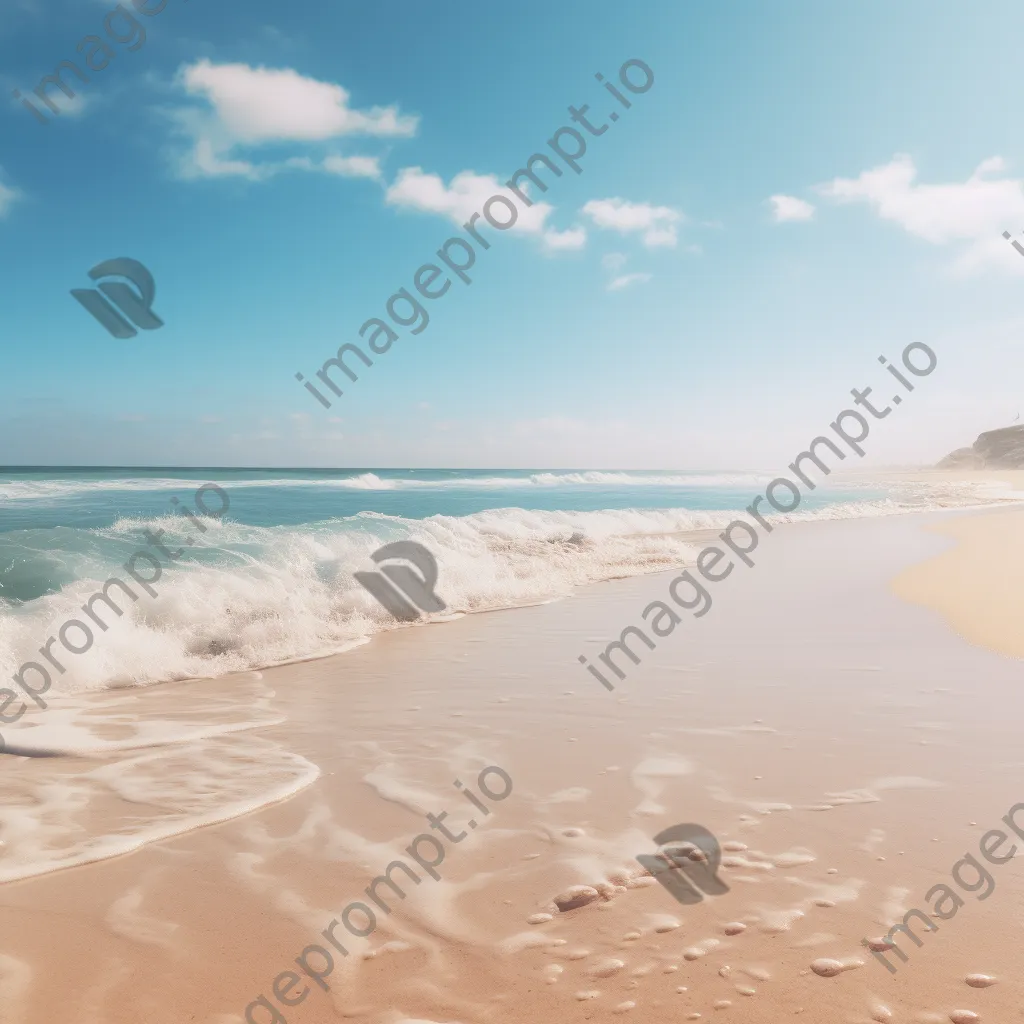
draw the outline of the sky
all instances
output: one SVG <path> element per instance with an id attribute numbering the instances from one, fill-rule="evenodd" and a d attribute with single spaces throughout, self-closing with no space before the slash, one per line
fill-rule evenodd
<path id="1" fill-rule="evenodd" d="M 765 4 L 590 0 L 342 4 L 138 0 L 138 7 L 85 0 L 0 0 L 0 258 L 3 268 L 0 338 L 5 394 L 0 406 L 0 465 L 688 468 L 782 468 L 867 385 L 893 397 L 879 355 L 895 363 L 910 342 L 933 348 L 938 366 L 888 418 L 873 424 L 865 465 L 927 464 L 1024 412 L 1024 259 L 1001 234 L 1024 241 L 1024 138 L 1017 40 L 1024 38 L 1024 8 L 1007 0 Z M 348 381 L 327 409 L 302 387 L 344 343 L 366 344 L 358 332 L 401 288 L 416 295 L 415 275 L 462 226 L 538 151 L 562 170 L 543 194 L 531 185 L 510 229 L 476 225 L 491 248 L 477 247 L 468 285 L 453 273 L 442 297 L 419 300 L 430 320 L 420 332 L 393 325 L 399 338 Z M 99 263 L 124 256 L 149 268 L 162 327 L 115 339 L 72 296 Z M 575 172 L 549 145 L 561 128 L 575 126 L 587 145 Z M 47 89 L 53 111 L 33 91 L 67 59 L 89 80 L 64 72 L 75 98 Z M 595 135 L 571 120 L 586 103 Z"/>

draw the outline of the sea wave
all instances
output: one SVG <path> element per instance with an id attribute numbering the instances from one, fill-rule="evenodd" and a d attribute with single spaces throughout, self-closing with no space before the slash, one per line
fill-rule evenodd
<path id="1" fill-rule="evenodd" d="M 391 477 L 370 471 L 354 473 L 350 476 L 236 477 L 233 472 L 220 482 L 231 490 L 255 488 L 306 488 L 366 491 L 438 490 L 485 490 L 529 488 L 588 487 L 691 487 L 698 488 L 758 486 L 772 479 L 771 474 L 748 472 L 724 473 L 694 473 L 603 471 L 537 472 L 514 476 Z M 0 500 L 15 502 L 46 502 L 102 492 L 189 492 L 216 478 L 216 471 L 204 479 L 164 477 L 111 477 L 101 480 L 78 480 L 66 477 L 59 480 L 0 479 Z"/>
<path id="2" fill-rule="evenodd" d="M 208 534 L 172 567 L 165 567 L 156 598 L 123 599 L 124 616 L 113 619 L 85 655 L 61 654 L 67 671 L 55 679 L 51 695 L 209 676 L 321 656 L 344 650 L 379 632 L 401 627 L 355 579 L 354 572 L 373 568 L 371 553 L 386 543 L 408 538 L 426 545 L 436 557 L 440 572 L 437 591 L 451 615 L 540 603 L 568 596 L 577 587 L 598 581 L 665 570 L 691 562 L 699 549 L 693 531 L 724 528 L 741 510 L 631 509 L 590 512 L 500 508 L 468 515 L 408 519 L 371 512 L 300 526 L 265 527 L 209 520 Z M 173 551 L 192 538 L 181 517 L 166 516 L 149 519 L 122 519 L 109 528 L 27 532 L 61 536 L 60 551 L 46 550 L 45 558 L 62 566 L 60 590 L 0 608 L 0 675 L 8 679 L 26 660 L 40 660 L 39 649 L 68 619 L 82 618 L 82 605 L 113 575 L 125 575 L 120 566 L 140 546 L 142 530 L 166 530 L 162 544 Z M 846 502 L 808 511 L 770 517 L 775 523 L 874 516 L 977 504 L 976 490 L 946 487 L 875 501 Z M 38 540 L 32 555 L 41 557 Z"/>

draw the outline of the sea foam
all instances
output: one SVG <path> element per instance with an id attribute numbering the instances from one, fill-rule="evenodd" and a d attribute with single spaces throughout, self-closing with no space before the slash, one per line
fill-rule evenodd
<path id="1" fill-rule="evenodd" d="M 67 672 L 55 678 L 51 695 L 209 676 L 339 653 L 384 630 L 402 627 L 353 578 L 355 571 L 372 568 L 371 552 L 392 541 L 410 539 L 428 546 L 441 568 L 437 592 L 447 605 L 446 616 L 533 604 L 566 597 L 577 587 L 599 581 L 660 571 L 691 563 L 698 550 L 692 531 L 724 528 L 741 510 L 628 509 L 587 512 L 502 508 L 466 515 L 411 519 L 370 512 L 298 526 L 263 527 L 228 521 L 214 524 L 186 556 L 164 570 L 156 599 L 123 600 L 124 616 L 112 617 L 87 654 L 63 656 Z M 180 517 L 164 516 L 148 519 L 121 519 L 112 526 L 93 530 L 63 529 L 62 549 L 46 552 L 61 565 L 59 590 L 0 608 L 0 677 L 7 679 L 27 660 L 38 660 L 40 646 L 68 619 L 82 617 L 81 606 L 111 576 L 121 574 L 125 557 L 140 546 L 143 529 L 166 530 L 163 544 L 173 552 L 191 537 Z M 976 503 L 977 494 L 963 489 L 914 495 L 913 499 L 848 502 L 771 518 L 779 522 L 875 516 Z"/>

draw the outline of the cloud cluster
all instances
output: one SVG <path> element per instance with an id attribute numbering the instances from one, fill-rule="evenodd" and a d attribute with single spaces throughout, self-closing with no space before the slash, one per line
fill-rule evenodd
<path id="1" fill-rule="evenodd" d="M 471 171 L 463 171 L 455 175 L 447 186 L 439 175 L 424 172 L 421 167 L 407 167 L 400 171 L 394 183 L 387 189 L 385 199 L 391 205 L 445 216 L 460 226 L 482 207 L 489 197 L 497 193 L 512 196 L 495 175 L 481 175 Z M 517 223 L 509 230 L 535 234 L 543 230 L 545 221 L 552 209 L 549 203 L 537 202 L 532 206 L 521 210 Z"/>
<path id="2" fill-rule="evenodd" d="M 777 194 L 770 197 L 770 201 L 773 206 L 773 216 L 776 223 L 781 223 L 795 221 L 806 221 L 812 219 L 816 208 L 811 204 L 798 198 L 781 194 Z"/>
<path id="3" fill-rule="evenodd" d="M 651 248 L 663 246 L 675 247 L 678 241 L 677 225 L 682 219 L 682 214 L 669 207 L 652 205 L 645 203 L 634 203 L 617 197 L 590 201 L 583 206 L 583 213 L 589 216 L 598 227 L 617 231 L 622 234 L 640 233 L 645 246 Z"/>
<path id="4" fill-rule="evenodd" d="M 386 202 L 393 206 L 446 216 L 461 227 L 482 208 L 487 199 L 496 194 L 504 195 L 514 202 L 514 195 L 493 175 L 481 175 L 471 171 L 459 172 L 447 185 L 439 175 L 424 172 L 419 166 L 401 169 L 395 181 L 385 192 Z M 583 228 L 575 227 L 562 231 L 547 227 L 547 222 L 554 209 L 550 204 L 536 200 L 531 207 L 520 207 L 518 221 L 509 231 L 540 238 L 548 249 L 558 251 L 581 249 L 586 244 L 587 235 Z"/>
<path id="5" fill-rule="evenodd" d="M 465 169 L 447 180 L 418 166 L 402 167 L 389 185 L 384 179 L 381 155 L 337 152 L 335 147 L 354 137 L 380 142 L 407 139 L 418 134 L 419 117 L 402 112 L 398 105 L 355 107 L 350 92 L 337 83 L 306 76 L 289 67 L 278 68 L 200 59 L 179 68 L 173 84 L 181 100 L 167 111 L 178 141 L 171 152 L 177 174 L 185 180 L 237 178 L 259 183 L 288 172 L 316 173 L 380 182 L 387 206 L 442 216 L 463 227 L 494 195 L 514 196 L 498 176 Z M 612 197 L 588 201 L 579 212 L 597 228 L 634 236 L 647 248 L 676 248 L 683 214 L 670 207 Z M 585 249 L 589 230 L 577 221 L 562 229 L 552 225 L 553 205 L 538 199 L 520 210 L 517 223 L 509 230 L 538 240 L 549 254 Z M 650 273 L 613 274 L 608 289 L 619 290 L 650 279 Z M 0 183 L 0 219 L 22 194 Z"/>
<path id="6" fill-rule="evenodd" d="M 273 162 L 256 162 L 238 155 L 238 151 L 275 143 L 321 143 L 348 136 L 368 136 L 378 138 L 409 138 L 417 133 L 418 117 L 402 114 L 396 106 L 375 106 L 363 111 L 350 106 L 350 94 L 340 85 L 303 76 L 293 69 L 273 69 L 238 63 L 216 65 L 205 59 L 180 69 L 177 84 L 195 103 L 174 112 L 180 132 L 191 140 L 191 149 L 178 166 L 184 178 L 238 176 L 262 181 L 285 170 L 316 171 L 353 177 L 380 178 L 380 168 L 376 157 L 329 154 L 318 159 L 304 156 Z"/>
<path id="7" fill-rule="evenodd" d="M 937 246 L 960 243 L 961 249 L 953 269 L 962 274 L 974 273 L 991 266 L 1018 272 L 1024 271 L 1021 259 L 1001 237 L 1002 230 L 1024 226 L 1024 181 L 1010 177 L 996 177 L 1007 168 L 999 156 L 983 160 L 966 181 L 932 185 L 917 183 L 917 169 L 910 155 L 899 154 L 886 164 L 864 171 L 856 178 L 838 178 L 818 188 L 822 194 L 844 203 L 866 203 L 881 218 L 896 224 L 912 235 Z"/>
<path id="8" fill-rule="evenodd" d="M 401 113 L 397 106 L 354 109 L 349 92 L 340 85 L 303 76 L 293 69 L 254 67 L 241 63 L 219 64 L 202 59 L 179 70 L 177 86 L 192 102 L 173 112 L 180 134 L 189 140 L 188 152 L 179 159 L 179 173 L 186 178 L 241 177 L 258 182 L 288 171 L 317 172 L 384 182 L 379 157 L 364 155 L 298 155 L 274 161 L 255 161 L 250 152 L 261 145 L 289 143 L 306 147 L 350 136 L 398 139 L 416 135 L 419 118 Z M 448 181 L 417 166 L 401 168 L 391 185 L 385 185 L 385 202 L 392 207 L 443 216 L 462 226 L 494 194 L 510 194 L 497 176 L 464 169 Z M 676 247 L 682 214 L 670 207 L 631 202 L 617 197 L 588 201 L 581 211 L 598 228 L 638 235 L 647 248 Z M 512 231 L 538 239 L 550 253 L 580 250 L 587 245 L 588 231 L 578 223 L 562 231 L 550 225 L 554 206 L 539 200 L 522 211 Z M 650 278 L 645 273 L 619 277 L 609 286 L 617 290 Z"/>
<path id="9" fill-rule="evenodd" d="M 293 69 L 273 69 L 238 63 L 217 65 L 202 59 L 179 70 L 178 87 L 194 102 L 173 112 L 180 133 L 191 141 L 187 153 L 179 160 L 179 173 L 186 178 L 241 177 L 260 182 L 286 171 L 317 172 L 382 181 L 379 157 L 360 155 L 295 156 L 277 161 L 255 161 L 247 151 L 271 143 L 314 144 L 354 135 L 382 138 L 407 138 L 416 134 L 419 122 L 417 117 L 402 114 L 396 105 L 358 110 L 351 105 L 349 92 L 340 85 L 303 76 Z M 401 169 L 384 193 L 387 205 L 443 216 L 462 226 L 491 195 L 508 193 L 496 176 L 463 170 L 446 183 L 440 176 L 414 166 Z M 615 198 L 589 202 L 583 211 L 599 227 L 612 228 L 623 233 L 641 232 L 645 246 L 675 246 L 680 214 L 673 210 Z M 554 209 L 549 203 L 538 201 L 522 211 L 513 231 L 540 239 L 547 250 L 556 252 L 584 249 L 588 238 L 586 229 L 578 224 L 561 231 L 548 224 Z"/>
<path id="10" fill-rule="evenodd" d="M 322 140 L 351 134 L 409 137 L 416 133 L 419 118 L 400 115 L 396 107 L 374 107 L 367 111 L 356 110 L 349 106 L 349 93 L 339 85 L 305 77 L 292 69 L 253 68 L 245 64 L 212 65 L 208 60 L 201 60 L 181 71 L 183 85 L 190 95 L 203 97 L 209 102 L 225 130 L 239 142 L 252 143 L 285 140 Z"/>

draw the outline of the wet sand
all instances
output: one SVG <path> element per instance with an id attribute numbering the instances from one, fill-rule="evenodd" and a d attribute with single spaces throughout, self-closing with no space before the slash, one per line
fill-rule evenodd
<path id="1" fill-rule="evenodd" d="M 4 1024 L 238 1022 L 261 993 L 276 1010 L 253 1008 L 253 1021 L 461 1022 L 744 1020 L 1003 1022 L 1022 1019 L 1024 853 L 991 869 L 995 887 L 986 900 L 962 891 L 963 908 L 915 947 L 891 975 L 860 942 L 885 932 L 936 885 L 1024 795 L 1024 758 L 1019 753 L 1020 672 L 1019 649 L 972 630 L 1002 599 L 980 600 L 1006 565 L 996 538 L 1022 532 L 1024 512 L 1003 510 L 803 524 L 779 529 L 759 546 L 755 565 L 716 585 L 710 614 L 683 622 L 608 692 L 576 663 L 580 652 L 593 658 L 654 600 L 663 600 L 674 572 L 591 586 L 569 600 L 388 633 L 342 656 L 211 682 L 169 684 L 125 697 L 139 715 L 157 717 L 204 702 L 228 724 L 240 704 L 279 724 L 198 739 L 193 747 L 53 759 L 0 758 L 7 808 L 50 809 L 41 826 L 6 817 L 4 838 L 54 850 L 99 830 L 136 835 L 143 821 L 154 841 L 116 858 L 3 885 L 0 892 L 0 1019 Z M 302 953 L 380 873 L 429 827 L 425 814 L 444 812 L 458 843 L 447 842 L 438 882 L 423 874 L 366 940 L 336 929 L 345 949 L 324 983 L 279 981 L 279 991 L 303 1001 L 288 1008 L 272 987 Z M 636 855 L 654 852 L 654 834 L 679 822 L 701 822 L 726 846 L 721 876 L 731 891 L 683 907 L 652 879 L 637 879 Z M 174 837 L 176 816 L 199 807 L 238 809 L 272 784 L 288 798 L 252 813 Z M 513 791 L 483 814 L 453 785 L 457 779 L 480 796 L 479 772 L 493 764 L 512 777 Z M 598 898 L 562 913 L 551 902 L 576 884 L 596 887 Z M 999 979 L 983 989 L 964 981 L 975 973 Z M 1019 614 L 999 621 L 1019 637 Z"/>
<path id="2" fill-rule="evenodd" d="M 1024 657 L 1024 555 L 1024 519 L 1019 511 L 1002 511 L 952 520 L 932 527 L 935 532 L 957 543 L 939 557 L 904 571 L 894 582 L 895 592 L 904 599 L 937 611 L 957 633 L 970 642 L 1018 658 Z"/>

